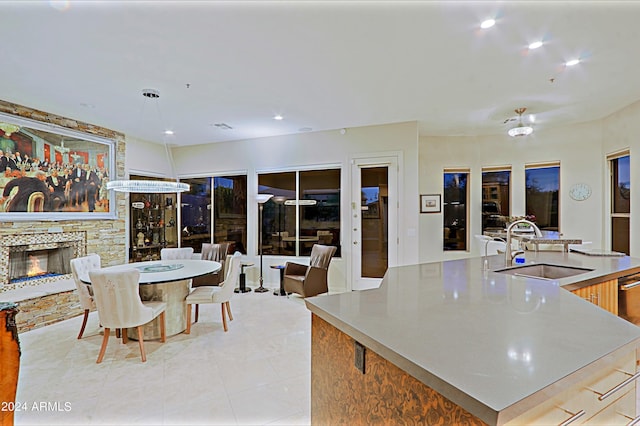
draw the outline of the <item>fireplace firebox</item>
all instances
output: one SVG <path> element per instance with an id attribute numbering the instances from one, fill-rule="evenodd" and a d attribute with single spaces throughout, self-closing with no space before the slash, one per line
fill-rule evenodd
<path id="1" fill-rule="evenodd" d="M 71 277 L 70 264 L 70 259 L 86 255 L 86 233 L 81 231 L 59 232 L 13 235 L 0 236 L 0 291 L 4 291 L 25 286 L 36 286 L 48 282 Z"/>

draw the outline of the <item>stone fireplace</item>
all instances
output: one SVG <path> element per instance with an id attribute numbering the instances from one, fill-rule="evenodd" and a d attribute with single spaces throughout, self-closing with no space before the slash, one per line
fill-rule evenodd
<path id="1" fill-rule="evenodd" d="M 69 265 L 70 259 L 86 255 L 86 232 L 79 232 L 57 232 L 5 235 L 0 237 L 0 292 L 30 286 L 34 286 L 72 277 Z"/>

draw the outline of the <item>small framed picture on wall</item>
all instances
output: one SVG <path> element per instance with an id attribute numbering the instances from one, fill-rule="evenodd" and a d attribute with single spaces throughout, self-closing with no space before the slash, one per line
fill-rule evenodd
<path id="1" fill-rule="evenodd" d="M 437 213 L 441 212 L 441 194 L 421 194 L 420 197 L 420 213 Z"/>

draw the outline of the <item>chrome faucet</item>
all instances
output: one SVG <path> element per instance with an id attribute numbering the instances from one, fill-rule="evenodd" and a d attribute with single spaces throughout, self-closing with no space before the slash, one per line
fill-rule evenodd
<path id="1" fill-rule="evenodd" d="M 506 234 L 505 262 L 505 266 L 511 266 L 513 262 L 514 257 L 525 252 L 521 250 L 512 251 L 511 241 L 512 235 L 512 229 L 517 225 L 521 223 L 525 223 L 529 225 L 534 229 L 536 237 L 542 237 L 542 234 L 539 228 L 532 222 L 524 219 L 520 219 L 511 223 L 507 229 Z"/>

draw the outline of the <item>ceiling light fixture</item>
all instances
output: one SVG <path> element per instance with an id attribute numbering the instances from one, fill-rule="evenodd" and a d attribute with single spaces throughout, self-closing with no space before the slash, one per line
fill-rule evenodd
<path id="1" fill-rule="evenodd" d="M 3 122 L 0 122 L 0 129 L 4 131 L 4 135 L 7 139 L 11 134 L 20 130 L 20 126 L 15 124 Z"/>
<path id="2" fill-rule="evenodd" d="M 523 124 L 522 119 L 522 115 L 527 109 L 523 107 L 524 108 L 519 108 L 515 110 L 519 117 L 516 126 L 512 127 L 508 131 L 509 136 L 514 137 L 525 136 L 530 135 L 533 131 L 533 127 Z"/>
<path id="3" fill-rule="evenodd" d="M 278 114 L 279 115 L 276 115 L 272 118 L 275 120 L 279 120 L 277 121 L 283 120 L 284 117 L 282 115 Z"/>
<path id="4" fill-rule="evenodd" d="M 107 189 L 118 192 L 133 193 L 176 193 L 190 191 L 190 185 L 175 181 L 161 181 L 139 180 L 116 180 L 107 182 Z M 142 93 L 144 97 L 152 99 L 159 99 L 159 91 L 152 89 L 144 89 Z M 170 167 L 175 178 L 173 161 L 166 142 L 164 142 L 165 150 Z M 169 130 L 165 131 L 165 135 L 172 135 L 174 131 Z M 158 114 L 160 114 L 158 105 Z"/>
<path id="5" fill-rule="evenodd" d="M 574 66 L 580 63 L 581 62 L 580 59 L 572 59 L 574 60 L 570 60 L 565 63 L 565 66 L 572 67 L 570 66 Z"/>
<path id="6" fill-rule="evenodd" d="M 496 23 L 494 19 L 488 19 L 484 21 L 483 21 L 480 26 L 483 29 L 487 29 L 493 27 L 495 24 Z"/>

